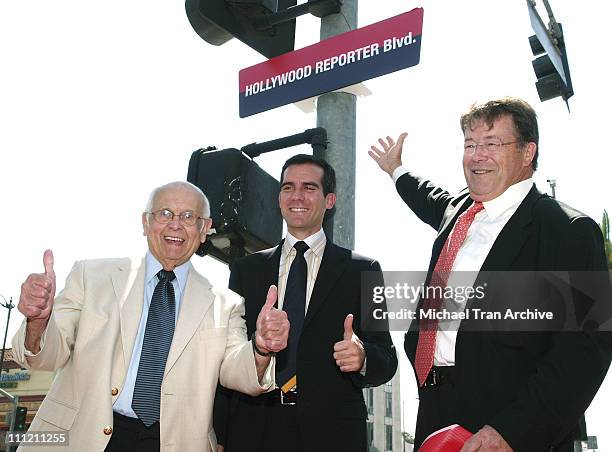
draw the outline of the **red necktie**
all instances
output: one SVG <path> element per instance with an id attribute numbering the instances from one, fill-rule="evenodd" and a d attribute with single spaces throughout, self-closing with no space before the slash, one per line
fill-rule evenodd
<path id="1" fill-rule="evenodd" d="M 459 216 L 452 232 L 447 239 L 439 256 L 428 286 L 445 288 L 457 254 L 467 235 L 467 232 L 475 217 L 484 207 L 481 202 L 475 202 L 469 209 Z M 419 386 L 423 385 L 433 365 L 438 321 L 434 319 L 421 319 L 419 325 L 419 336 L 415 359 L 415 365 Z M 426 311 L 430 309 L 439 310 L 442 304 L 442 299 L 438 297 L 424 298 L 422 309 Z M 444 292 L 435 290 L 434 293 Z"/>

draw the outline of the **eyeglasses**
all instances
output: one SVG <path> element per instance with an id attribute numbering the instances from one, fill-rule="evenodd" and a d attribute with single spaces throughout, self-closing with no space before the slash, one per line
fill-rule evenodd
<path id="1" fill-rule="evenodd" d="M 198 217 L 194 212 L 188 211 L 183 212 L 179 214 L 174 214 L 171 210 L 167 209 L 162 209 L 157 211 L 151 212 L 144 212 L 153 216 L 154 220 L 161 224 L 167 224 L 173 221 L 174 217 L 178 217 L 180 223 L 184 226 L 192 226 L 196 224 L 197 220 L 205 218 L 202 217 Z"/>
<path id="2" fill-rule="evenodd" d="M 468 143 L 464 144 L 464 153 L 472 155 L 478 150 L 478 146 L 484 148 L 487 152 L 492 154 L 500 151 L 501 147 L 521 142 L 517 140 L 516 141 L 504 142 L 493 142 L 493 141 L 485 143 Z"/>

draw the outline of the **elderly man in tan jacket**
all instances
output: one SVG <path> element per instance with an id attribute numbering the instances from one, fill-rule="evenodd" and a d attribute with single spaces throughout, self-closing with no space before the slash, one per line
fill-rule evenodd
<path id="1" fill-rule="evenodd" d="M 143 227 L 149 249 L 143 260 L 109 259 L 77 262 L 68 276 L 64 290 L 56 297 L 52 254 L 49 249 L 43 256 L 44 274 L 30 274 L 23 284 L 18 308 L 26 318 L 13 340 L 14 359 L 25 367 L 35 370 L 59 371 L 30 428 L 30 432 L 59 432 L 62 436 L 38 435 L 38 440 L 66 438 L 69 445 L 49 442 L 45 450 L 70 451 L 216 451 L 216 441 L 211 418 L 215 390 L 219 380 L 226 386 L 255 396 L 274 388 L 273 354 L 285 347 L 289 325 L 285 313 L 273 308 L 277 289 L 272 286 L 258 319 L 258 328 L 251 341 L 246 338 L 243 300 L 231 291 L 215 288 L 191 266 L 190 259 L 211 228 L 208 201 L 200 189 L 186 182 L 174 182 L 155 189 L 142 216 Z M 19 450 L 30 450 L 29 444 L 22 443 Z"/>

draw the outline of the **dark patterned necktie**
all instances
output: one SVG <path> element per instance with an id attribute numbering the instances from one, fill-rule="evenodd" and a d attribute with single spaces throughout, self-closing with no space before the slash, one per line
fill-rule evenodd
<path id="1" fill-rule="evenodd" d="M 157 274 L 159 281 L 154 290 L 148 312 L 148 316 L 132 401 L 132 407 L 134 411 L 147 427 L 158 421 L 160 412 L 161 384 L 168 354 L 173 336 L 175 324 L 175 295 L 172 280 L 176 278 L 174 272 L 161 270 Z"/>
<path id="2" fill-rule="evenodd" d="M 294 244 L 296 251 L 296 255 L 291 265 L 287 280 L 283 304 L 283 310 L 287 312 L 288 319 L 290 323 L 290 328 L 287 346 L 284 350 L 277 354 L 276 373 L 276 382 L 281 389 L 286 392 L 296 385 L 296 357 L 298 344 L 304 322 L 306 299 L 307 275 L 307 264 L 303 254 L 310 248 L 304 241 L 299 241 Z"/>

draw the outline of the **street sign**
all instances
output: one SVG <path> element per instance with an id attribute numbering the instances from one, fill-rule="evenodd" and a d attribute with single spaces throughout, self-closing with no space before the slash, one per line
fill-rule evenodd
<path id="1" fill-rule="evenodd" d="M 245 117 L 284 105 L 329 92 L 419 64 L 423 18 L 423 8 L 416 8 L 410 11 L 374 24 L 332 37 L 313 45 L 281 55 L 259 64 L 241 70 L 239 74 L 239 116 Z"/>

